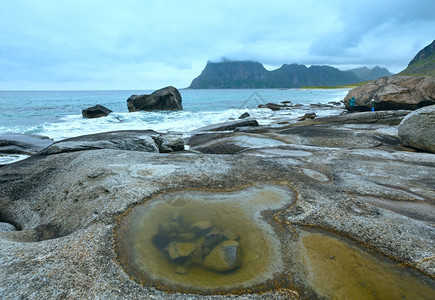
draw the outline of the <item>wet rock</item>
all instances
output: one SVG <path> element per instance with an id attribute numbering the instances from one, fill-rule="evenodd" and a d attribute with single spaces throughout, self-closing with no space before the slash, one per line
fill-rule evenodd
<path id="1" fill-rule="evenodd" d="M 285 103 L 281 104 L 272 103 L 268 103 L 266 104 L 262 104 L 258 105 L 258 108 L 267 108 L 273 111 L 286 110 L 293 108 Z"/>
<path id="2" fill-rule="evenodd" d="M 238 119 L 244 119 L 250 117 L 250 114 L 246 112 L 242 114 Z"/>
<path id="3" fill-rule="evenodd" d="M 192 264 L 201 265 L 203 261 L 204 255 L 203 249 L 200 247 L 198 247 L 196 243 L 195 245 L 197 247 L 193 255 L 191 260 Z"/>
<path id="4" fill-rule="evenodd" d="M 233 230 L 229 228 L 226 228 L 222 233 L 226 239 L 230 240 L 234 240 L 238 241 L 240 239 L 240 235 L 236 232 Z"/>
<path id="5" fill-rule="evenodd" d="M 222 242 L 227 239 L 222 233 L 218 232 L 215 230 L 211 230 L 210 232 L 205 235 L 204 240 L 203 247 L 210 249 L 212 249 L 216 246 Z"/>
<path id="6" fill-rule="evenodd" d="M 396 110 L 400 109 L 407 110 L 414 110 L 426 106 L 435 104 L 435 78 L 427 77 L 421 77 L 393 76 L 391 77 L 383 77 L 351 90 L 343 100 L 347 109 L 350 110 L 349 98 L 355 97 L 356 100 L 354 110 L 357 111 L 369 111 L 371 99 L 375 99 L 375 110 Z"/>
<path id="7" fill-rule="evenodd" d="M 166 135 L 150 130 L 133 130 L 129 131 L 118 131 L 106 132 L 95 134 L 85 135 L 67 139 L 55 143 L 39 153 L 45 155 L 50 155 L 69 152 L 89 150 L 108 149 L 147 152 L 162 153 L 176 151 L 180 151 L 184 149 L 184 141 L 180 135 Z"/>
<path id="8" fill-rule="evenodd" d="M 385 111 L 365 112 L 353 113 L 351 114 L 349 113 L 337 116 L 320 117 L 313 120 L 307 121 L 313 124 L 377 124 L 394 125 L 398 125 L 403 119 L 407 115 L 413 111 L 409 110 L 387 110 Z"/>
<path id="9" fill-rule="evenodd" d="M 175 273 L 180 274 L 187 274 L 189 271 L 189 269 L 185 267 L 181 266 L 177 266 L 175 269 Z"/>
<path id="10" fill-rule="evenodd" d="M 98 118 L 108 116 L 108 115 L 113 112 L 109 109 L 101 105 L 95 105 L 95 106 L 87 108 L 82 110 L 82 116 L 85 118 Z"/>
<path id="11" fill-rule="evenodd" d="M 225 272 L 234 270 L 241 266 L 240 251 L 241 251 L 239 243 L 236 241 L 225 241 L 214 248 L 211 251 L 204 259 L 202 266 L 208 269 L 219 272 Z"/>
<path id="12" fill-rule="evenodd" d="M 20 154 L 31 155 L 35 154 L 40 151 L 49 146 L 53 143 L 53 140 L 45 136 L 33 135 L 7 133 L 5 134 L 0 134 L 0 153 L 13 154 Z"/>
<path id="13" fill-rule="evenodd" d="M 182 100 L 181 95 L 177 89 L 173 86 L 169 86 L 153 92 L 151 95 L 134 95 L 130 96 L 127 100 L 127 104 L 129 112 L 141 111 L 142 110 L 146 111 L 167 110 L 182 110 Z"/>
<path id="14" fill-rule="evenodd" d="M 184 140 L 182 136 L 183 135 L 165 134 L 160 134 L 157 136 L 153 136 L 153 137 L 159 148 L 159 152 L 162 153 L 168 153 L 176 151 L 180 151 L 184 150 Z"/>
<path id="15" fill-rule="evenodd" d="M 63 236 L 63 234 L 61 234 L 59 226 L 56 224 L 44 224 L 37 226 L 35 229 L 36 236 L 38 241 L 41 241 L 53 239 Z"/>
<path id="16" fill-rule="evenodd" d="M 407 146 L 410 146 L 418 149 L 435 153 L 435 105 L 430 106 L 419 109 L 408 115 L 403 119 L 398 128 L 398 134 L 402 143 Z"/>
<path id="17" fill-rule="evenodd" d="M 239 127 L 258 126 L 259 126 L 258 122 L 257 121 L 253 119 L 248 118 L 246 119 L 237 120 L 221 123 L 220 123 L 208 126 L 199 128 L 200 129 L 195 130 L 195 132 L 214 131 L 230 131 L 235 129 Z"/>
<path id="18" fill-rule="evenodd" d="M 22 231 L 0 232 L 0 273 L 0 288 L 2 295 L 13 295 L 19 298 L 55 298 L 62 294 L 65 298 L 88 297 L 90 291 L 105 298 L 117 297 L 165 299 L 168 294 L 146 284 L 142 286 L 130 279 L 122 268 L 114 263 L 113 232 L 120 215 L 136 204 L 156 194 L 170 190 L 230 190 L 266 182 L 281 182 L 298 193 L 298 202 L 273 216 L 282 224 L 296 224 L 301 227 L 322 228 L 346 236 L 433 277 L 435 273 L 433 268 L 434 244 L 433 217 L 429 212 L 434 202 L 433 171 L 435 167 L 433 153 L 394 151 L 390 148 L 362 149 L 358 144 L 361 139 L 356 139 L 352 149 L 328 148 L 294 143 L 283 147 L 258 148 L 261 156 L 245 153 L 234 155 L 207 155 L 191 153 L 170 155 L 113 149 L 67 152 L 50 156 L 37 156 L 0 168 L 0 204 L 1 218 L 17 224 Z M 56 224 L 60 235 L 65 237 L 43 242 L 31 242 L 37 239 L 28 235 L 41 224 Z M 357 197 L 379 199 L 368 202 L 368 207 L 375 204 L 380 214 L 369 213 L 357 214 L 359 210 L 345 206 Z M 329 181 L 318 181 L 305 174 L 302 169 L 311 169 L 328 175 Z M 275 134 L 283 141 L 287 135 L 278 132 L 289 128 L 272 129 L 260 137 L 265 141 Z M 285 257 L 289 257 L 291 243 L 285 242 L 281 251 Z M 288 230 L 278 230 L 276 235 L 286 241 Z M 59 283 L 52 285 L 41 279 L 47 273 L 49 281 Z M 193 295 L 176 294 L 175 298 L 186 299 Z M 197 248 L 202 246 L 200 238 L 193 242 Z M 380 199 L 389 200 L 388 205 L 379 205 Z M 412 205 L 412 215 L 403 204 Z M 264 296 L 250 295 L 254 299 Z M 195 253 L 186 260 L 193 260 Z M 168 215 L 167 221 L 175 221 Z M 278 223 L 270 218 L 270 223 Z M 306 137 L 315 130 L 307 132 Z M 218 228 L 223 232 L 227 228 Z"/>
<path id="19" fill-rule="evenodd" d="M 236 133 L 238 134 L 229 135 L 226 137 L 216 139 L 212 139 L 204 144 L 199 144 L 190 148 L 203 153 L 216 154 L 234 154 L 246 149 L 251 148 L 258 148 L 278 146 L 285 146 L 286 143 L 275 139 L 262 136 L 245 134 L 241 133 Z"/>
<path id="20" fill-rule="evenodd" d="M 313 119 L 317 116 L 315 112 L 312 112 L 304 114 L 305 115 L 301 117 L 297 119 L 299 120 L 297 121 L 302 121 L 308 119 Z"/>
<path id="21" fill-rule="evenodd" d="M 173 260 L 185 259 L 191 257 L 195 251 L 196 249 L 195 244 L 193 243 L 179 242 L 171 242 L 165 249 L 169 255 L 169 257 Z"/>
<path id="22" fill-rule="evenodd" d="M 198 234 L 202 234 L 206 232 L 212 228 L 212 224 L 211 221 L 199 221 L 192 224 L 191 223 L 190 229 L 194 232 Z"/>
<path id="23" fill-rule="evenodd" d="M 328 127 L 316 126 L 291 126 L 276 132 L 281 135 L 281 140 L 283 140 L 290 144 L 310 145 L 311 146 L 330 147 L 349 148 L 353 147 L 360 148 L 372 148 L 382 145 L 382 140 L 377 136 L 370 133 L 345 129 L 337 129 Z"/>
<path id="24" fill-rule="evenodd" d="M 181 233 L 178 235 L 178 239 L 183 242 L 191 242 L 195 240 L 195 234 L 191 232 L 184 232 L 186 233 Z"/>

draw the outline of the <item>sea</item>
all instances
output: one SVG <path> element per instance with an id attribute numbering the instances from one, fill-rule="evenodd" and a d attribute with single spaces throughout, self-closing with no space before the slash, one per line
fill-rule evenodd
<path id="1" fill-rule="evenodd" d="M 126 100 L 132 95 L 145 94 L 151 94 L 153 90 L 57 91 L 0 91 L 0 135 L 6 133 L 15 133 L 39 135 L 46 136 L 56 141 L 81 135 L 120 130 L 145 130 L 150 129 L 164 133 L 174 132 L 189 136 L 193 130 L 209 125 L 236 119 L 246 111 L 262 125 L 276 125 L 283 119 L 294 119 L 308 112 L 315 112 L 319 116 L 337 114 L 342 111 L 335 109 L 321 109 L 310 104 L 324 104 L 341 101 L 350 89 L 217 89 L 197 90 L 181 89 L 183 110 L 179 111 L 133 112 L 128 112 Z M 82 117 L 82 110 L 97 104 L 103 105 L 113 111 L 108 117 L 88 119 Z M 258 108 L 259 104 L 274 103 L 280 103 L 285 101 L 302 105 L 291 110 L 273 111 L 266 108 Z"/>

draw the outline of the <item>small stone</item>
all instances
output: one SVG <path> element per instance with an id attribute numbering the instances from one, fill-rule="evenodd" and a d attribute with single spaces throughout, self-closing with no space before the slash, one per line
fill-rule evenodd
<path id="1" fill-rule="evenodd" d="M 196 232 L 200 233 L 204 233 L 208 230 L 212 228 L 212 224 L 211 221 L 199 221 L 197 222 L 196 222 L 191 225 L 191 229 Z"/>
<path id="2" fill-rule="evenodd" d="M 177 266 L 175 270 L 175 273 L 180 274 L 187 274 L 189 272 L 188 268 L 181 266 Z"/>
<path id="3" fill-rule="evenodd" d="M 240 235 L 236 232 L 234 230 L 227 228 L 229 229 L 225 229 L 222 233 L 225 237 L 226 239 L 230 240 L 234 240 L 238 241 L 240 239 Z"/>
<path id="4" fill-rule="evenodd" d="M 244 119 L 250 117 L 250 114 L 247 112 L 243 113 L 238 119 Z"/>
<path id="5" fill-rule="evenodd" d="M 173 221 L 182 222 L 183 220 L 183 216 L 178 212 L 174 212 L 171 216 L 171 220 Z"/>
<path id="6" fill-rule="evenodd" d="M 219 232 L 211 231 L 210 232 L 206 234 L 204 238 L 204 242 L 203 246 L 207 248 L 212 249 L 219 244 L 226 240 L 225 236 Z"/>
<path id="7" fill-rule="evenodd" d="M 203 261 L 204 256 L 203 255 L 203 251 L 200 247 L 199 249 L 196 249 L 192 257 L 192 263 L 199 265 L 201 265 Z"/>
<path id="8" fill-rule="evenodd" d="M 195 244 L 196 248 L 202 248 L 205 240 L 205 238 L 203 237 L 200 238 L 195 241 Z"/>
<path id="9" fill-rule="evenodd" d="M 190 232 L 191 233 L 187 232 L 189 233 L 180 233 L 178 236 L 178 240 L 184 242 L 190 242 L 194 241 L 195 237 L 195 234 Z"/>
<path id="10" fill-rule="evenodd" d="M 202 266 L 208 269 L 219 272 L 225 272 L 234 270 L 241 266 L 241 249 L 239 243 L 236 241 L 228 240 L 223 242 L 211 250 L 211 251 L 204 259 Z"/>
<path id="11" fill-rule="evenodd" d="M 171 259 L 174 260 L 180 259 L 187 258 L 193 255 L 193 254 L 196 249 L 195 244 L 191 243 L 177 242 L 171 242 L 165 249 L 168 253 Z"/>

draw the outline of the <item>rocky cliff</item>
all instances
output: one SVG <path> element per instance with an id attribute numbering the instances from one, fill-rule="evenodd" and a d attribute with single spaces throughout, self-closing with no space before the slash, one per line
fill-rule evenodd
<path id="1" fill-rule="evenodd" d="M 435 39 L 432 43 L 417 53 L 417 55 L 411 60 L 406 69 L 399 73 L 399 75 L 418 75 L 435 77 Z"/>
<path id="2" fill-rule="evenodd" d="M 344 84 L 354 83 L 363 81 L 351 72 L 344 72 L 329 66 L 314 66 L 306 67 L 305 65 L 293 64 L 285 64 L 281 67 L 272 71 L 267 71 L 261 63 L 250 61 L 225 61 L 223 62 L 208 62 L 205 68 L 199 76 L 193 80 L 189 88 L 194 89 L 233 88 L 296 88 L 304 86 L 334 86 Z"/>

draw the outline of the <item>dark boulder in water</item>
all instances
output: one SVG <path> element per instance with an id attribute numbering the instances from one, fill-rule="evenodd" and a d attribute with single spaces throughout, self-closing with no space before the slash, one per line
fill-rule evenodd
<path id="1" fill-rule="evenodd" d="M 88 108 L 82 110 L 82 116 L 85 118 L 98 118 L 108 116 L 112 111 L 109 109 L 101 105 L 95 105 L 95 106 Z"/>
<path id="2" fill-rule="evenodd" d="M 181 95 L 177 89 L 173 86 L 169 86 L 158 90 L 149 95 L 144 94 L 140 95 L 134 95 L 130 96 L 127 100 L 127 104 L 129 112 L 141 111 L 142 110 L 146 111 L 167 110 L 182 110 L 182 100 Z"/>
<path id="3" fill-rule="evenodd" d="M 247 112 L 243 113 L 238 119 L 244 119 L 250 117 L 250 114 Z"/>

